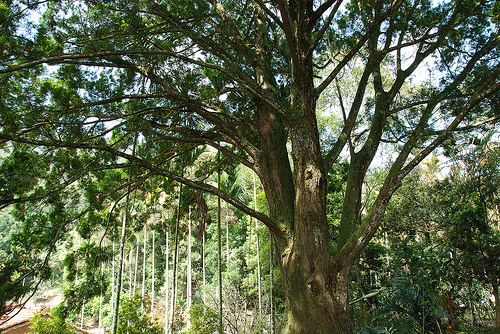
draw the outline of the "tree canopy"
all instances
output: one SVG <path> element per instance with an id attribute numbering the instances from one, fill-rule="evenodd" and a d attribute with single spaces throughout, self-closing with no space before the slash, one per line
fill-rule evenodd
<path id="1" fill-rule="evenodd" d="M 440 146 L 448 149 L 495 124 L 499 116 L 499 7 L 495 1 L 450 1 L 278 0 L 219 1 L 215 0 L 119 1 L 9 1 L 1 3 L 0 108 L 0 144 L 3 150 L 0 171 L 0 208 L 15 205 L 15 214 L 24 222 L 23 234 L 12 257 L 1 272 L 36 272 L 42 276 L 45 263 L 39 252 L 50 256 L 56 242 L 64 238 L 74 223 L 85 219 L 109 226 L 112 222 L 95 213 L 114 204 L 136 189 L 168 188 L 166 180 L 179 182 L 199 192 L 215 194 L 239 210 L 263 223 L 271 232 L 279 262 L 287 309 L 283 333 L 349 333 L 347 282 L 351 269 L 380 226 L 390 199 L 403 180 L 419 163 Z M 220 168 L 242 165 L 254 171 L 265 192 L 267 208 L 259 211 L 227 189 L 219 189 L 210 178 Z M 382 156 L 390 163 L 369 206 L 363 206 L 363 185 L 371 166 L 376 165 Z M 334 180 L 333 170 L 345 169 L 339 196 L 326 196 Z M 214 154 L 201 158 L 192 151 L 207 146 L 221 153 L 219 162 Z M 20 278 L 8 273 L 7 286 L 15 286 Z"/>

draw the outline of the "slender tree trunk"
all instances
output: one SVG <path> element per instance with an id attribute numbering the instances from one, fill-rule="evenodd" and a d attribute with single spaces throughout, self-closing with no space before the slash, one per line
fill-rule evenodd
<path id="1" fill-rule="evenodd" d="M 230 254 L 229 249 L 230 249 L 229 244 L 229 220 L 227 216 L 226 217 L 225 231 L 226 233 L 226 263 L 229 263 L 229 258 Z"/>
<path id="2" fill-rule="evenodd" d="M 223 325 L 223 309 L 222 305 L 223 301 L 222 294 L 222 258 L 221 235 L 221 200 L 220 196 L 217 196 L 217 229 L 218 251 L 218 286 L 219 316 L 219 334 L 223 334 L 224 330 Z M 217 154 L 217 161 L 219 166 L 217 173 L 217 187 L 220 191 L 220 185 L 221 181 L 220 174 L 220 151 Z"/>
<path id="3" fill-rule="evenodd" d="M 270 314 L 270 334 L 274 334 L 274 327 L 275 329 L 274 321 L 275 323 L 274 315 L 274 311 L 273 290 L 274 277 L 273 273 L 274 271 L 273 268 L 273 241 L 271 233 L 269 236 L 270 237 L 269 264 L 270 262 L 269 285 L 270 289 L 269 292 Z"/>
<path id="4" fill-rule="evenodd" d="M 165 289 L 165 334 L 168 334 L 169 326 L 169 237 L 168 226 L 166 227 L 165 236 Z"/>
<path id="5" fill-rule="evenodd" d="M 173 269 L 172 290 L 173 288 L 172 297 L 172 301 L 170 310 L 171 314 L 170 333 L 173 333 L 173 329 L 175 317 L 175 307 L 177 287 L 176 283 L 177 275 L 178 250 L 179 240 L 179 230 L 180 216 L 181 202 L 182 188 L 183 186 L 182 183 L 180 184 L 179 195 L 177 213 L 175 229 L 175 235 L 174 254 Z"/>
<path id="6" fill-rule="evenodd" d="M 205 258 L 205 229 L 203 229 L 202 236 L 202 269 L 203 289 L 203 303 L 206 304 L 206 277 Z"/>
<path id="7" fill-rule="evenodd" d="M 499 293 L 498 284 L 493 284 L 493 289 L 495 313 L 496 327 L 496 328 L 500 328 L 500 300 Z"/>
<path id="8" fill-rule="evenodd" d="M 476 310 L 473 293 L 473 286 L 472 277 L 474 276 L 470 276 L 471 280 L 470 278 L 468 286 L 468 291 L 469 305 L 470 303 L 472 322 L 473 326 L 478 326 L 478 319 L 477 315 Z"/>
<path id="9" fill-rule="evenodd" d="M 144 302 L 145 296 L 146 266 L 146 258 L 147 238 L 147 228 L 146 224 L 144 224 L 143 239 L 143 250 L 142 277 L 141 298 L 141 313 L 144 314 Z"/>
<path id="10" fill-rule="evenodd" d="M 102 330 L 102 313 L 103 299 L 103 295 L 102 286 L 101 288 L 99 300 L 99 305 L 98 324 L 98 334 L 101 334 Z M 101 264 L 100 272 L 102 277 L 104 263 L 102 264 Z"/>
<path id="11" fill-rule="evenodd" d="M 155 290 L 155 232 L 153 228 L 151 232 L 152 234 L 152 254 L 151 275 L 151 316 L 153 319 L 154 310 Z"/>
<path id="12" fill-rule="evenodd" d="M 84 315 L 85 305 L 85 301 L 83 301 L 81 308 L 80 326 L 81 329 L 83 329 L 84 325 Z"/>
<path id="13" fill-rule="evenodd" d="M 255 225 L 256 245 L 257 272 L 257 276 L 258 296 L 258 312 L 260 317 L 262 317 L 262 300 L 261 277 L 260 254 L 260 242 L 258 230 L 258 224 L 257 220 L 254 221 Z M 258 211 L 256 191 L 256 180 L 255 173 L 253 173 L 253 193 L 254 211 Z"/>
<path id="14" fill-rule="evenodd" d="M 133 263 L 134 259 L 133 258 L 134 253 L 134 249 L 133 245 L 130 249 L 129 254 L 129 293 L 129 297 L 132 297 L 133 295 Z"/>
<path id="15" fill-rule="evenodd" d="M 123 278 L 124 265 L 125 243 L 126 229 L 128 224 L 129 216 L 129 196 L 127 193 L 125 207 L 125 211 L 122 224 L 120 242 L 120 254 L 118 270 L 118 275 L 116 293 L 113 313 L 112 330 L 112 334 L 116 334 L 117 331 L 118 313 L 120 301 L 120 296 L 122 288 Z"/>
<path id="16" fill-rule="evenodd" d="M 116 272 L 115 265 L 115 247 L 114 236 L 113 234 L 112 245 L 112 272 L 111 277 L 112 275 L 111 282 L 111 308 L 114 309 L 115 295 L 115 270 Z"/>
<path id="17" fill-rule="evenodd" d="M 456 326 L 455 311 L 457 306 L 455 301 L 454 298 L 453 292 L 450 292 L 446 295 L 445 306 L 447 313 L 447 317 L 448 321 L 446 329 L 446 333 L 449 334 L 455 332 Z M 424 326 L 422 326 L 422 332 L 424 332 Z"/>
<path id="18" fill-rule="evenodd" d="M 135 294 L 137 289 L 137 275 L 138 269 L 139 251 L 139 244 L 137 238 L 135 244 L 136 249 L 134 265 L 134 269 L 133 288 L 133 294 Z"/>
<path id="19" fill-rule="evenodd" d="M 189 313 L 192 303 L 192 257 L 191 250 L 192 246 L 191 233 L 191 207 L 189 207 L 188 219 L 187 252 L 187 266 L 186 270 L 187 290 L 186 294 L 187 294 L 186 298 L 187 318 L 187 328 L 190 329 L 190 318 Z"/>

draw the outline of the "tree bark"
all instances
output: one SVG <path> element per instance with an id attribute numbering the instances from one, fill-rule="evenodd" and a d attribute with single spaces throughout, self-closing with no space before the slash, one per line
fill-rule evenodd
<path id="1" fill-rule="evenodd" d="M 299 172 L 296 181 L 296 205 L 294 225 L 294 235 L 284 253 L 281 264 L 282 278 L 285 289 L 285 298 L 287 307 L 286 322 L 281 331 L 282 334 L 304 334 L 308 333 L 327 334 L 346 334 L 352 332 L 347 307 L 347 287 L 349 271 L 349 267 L 343 268 L 334 264 L 330 252 L 328 238 L 328 232 L 324 207 L 326 202 L 325 187 L 321 185 L 323 178 L 309 161 L 303 165 L 303 173 Z"/>
<path id="2" fill-rule="evenodd" d="M 146 260 L 147 240 L 147 227 L 145 223 L 144 225 L 144 229 L 143 234 L 144 232 L 143 238 L 144 236 L 143 243 L 143 256 L 142 277 L 141 298 L 142 301 L 141 304 L 141 313 L 144 314 L 144 301 L 145 297 L 146 271 Z"/>
<path id="3" fill-rule="evenodd" d="M 98 334 L 101 334 L 102 332 L 102 313 L 103 299 L 103 295 L 102 286 L 101 289 L 99 299 L 99 304 L 98 323 Z M 104 264 L 101 264 L 100 271 L 100 273 L 102 276 Z"/>
<path id="4" fill-rule="evenodd" d="M 155 291 L 155 232 L 153 228 L 151 232 L 152 236 L 152 253 L 151 274 L 151 317 L 153 318 L 154 311 Z"/>
<path id="5" fill-rule="evenodd" d="M 499 293 L 498 284 L 493 284 L 493 289 L 495 313 L 496 328 L 500 328 L 500 300 Z"/>
<path id="6" fill-rule="evenodd" d="M 218 292 L 219 314 L 219 326 L 218 330 L 220 334 L 223 334 L 224 330 L 223 323 L 223 312 L 222 281 L 222 253 L 221 220 L 221 200 L 220 196 L 217 196 L 217 247 L 218 251 L 217 255 L 218 273 Z M 219 166 L 217 172 L 217 189 L 221 190 L 220 189 L 221 180 L 220 161 L 220 151 L 217 154 L 217 161 Z"/>
<path id="7" fill-rule="evenodd" d="M 203 304 L 206 304 L 206 277 L 205 258 L 205 229 L 203 229 L 202 234 L 202 270 L 203 290 L 203 294 L 202 296 Z"/>
<path id="8" fill-rule="evenodd" d="M 137 285 L 137 273 L 138 269 L 139 253 L 139 246 L 138 239 L 136 239 L 135 244 L 136 249 L 135 256 L 134 269 L 133 288 L 133 293 L 131 294 L 135 294 L 136 293 Z"/>
<path id="9" fill-rule="evenodd" d="M 270 267 L 269 280 L 269 290 L 270 322 L 270 334 L 274 334 L 275 325 L 274 312 L 273 288 L 274 281 L 273 268 L 273 242 L 272 235 L 270 235 L 269 260 Z"/>
<path id="10" fill-rule="evenodd" d="M 181 201 L 182 189 L 183 185 L 181 182 L 180 185 L 178 203 L 176 220 L 175 229 L 175 236 L 173 265 L 172 282 L 172 299 L 170 311 L 171 315 L 170 326 L 170 333 L 173 333 L 174 322 L 175 318 L 175 307 L 177 287 L 177 272 L 179 240 L 179 229 L 180 217 Z"/>
<path id="11" fill-rule="evenodd" d="M 164 228 L 166 229 L 165 234 L 165 289 L 165 324 L 164 328 L 165 330 L 165 334 L 168 334 L 169 326 L 169 238 L 168 225 Z M 168 217 L 167 220 L 168 222 Z"/>
<path id="12" fill-rule="evenodd" d="M 192 224 L 191 219 L 191 208 L 189 205 L 188 222 L 188 226 L 187 247 L 186 280 L 187 280 L 186 285 L 187 285 L 186 292 L 186 306 L 187 316 L 186 323 L 188 330 L 190 327 L 190 317 L 189 313 L 192 303 L 192 255 L 191 253 L 192 249 L 191 228 Z"/>
<path id="13" fill-rule="evenodd" d="M 112 334 L 116 334 L 117 330 L 118 320 L 118 315 L 123 279 L 124 264 L 125 248 L 125 243 L 126 229 L 128 224 L 129 218 L 129 195 L 127 195 L 126 199 L 124 216 L 121 230 L 120 245 L 120 255 L 118 269 L 118 277 L 116 289 L 115 299 L 113 312 L 112 329 Z"/>
<path id="14" fill-rule="evenodd" d="M 134 247 L 133 245 L 130 249 L 129 254 L 129 264 L 128 262 L 129 268 L 129 287 L 128 285 L 129 291 L 129 297 L 132 297 L 133 295 L 133 263 L 134 259 L 133 258 L 134 251 Z"/>
<path id="15" fill-rule="evenodd" d="M 261 318 L 262 316 L 262 298 L 261 277 L 260 254 L 260 243 L 258 229 L 258 223 L 256 220 L 255 223 L 256 247 L 257 272 L 257 276 L 258 298 L 258 313 Z M 256 185 L 255 172 L 253 175 L 253 194 L 254 210 L 258 211 L 256 192 Z"/>

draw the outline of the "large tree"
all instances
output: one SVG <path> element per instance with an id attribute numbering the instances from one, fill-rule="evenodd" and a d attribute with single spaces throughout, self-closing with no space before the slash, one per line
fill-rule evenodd
<path id="1" fill-rule="evenodd" d="M 2 1 L 1 46 L 0 139 L 10 157 L 1 164 L 7 175 L 0 189 L 2 206 L 39 201 L 64 191 L 80 180 L 96 178 L 103 169 L 135 167 L 133 186 L 155 176 L 163 176 L 203 192 L 212 193 L 268 226 L 280 265 L 287 313 L 281 333 L 350 333 L 347 286 L 350 269 L 377 230 L 389 200 L 403 178 L 431 152 L 459 132 L 477 129 L 497 120 L 500 70 L 498 63 L 498 6 L 492 1 L 429 1 L 253 0 L 243 1 L 217 0 L 117 1 Z M 209 183 L 207 175 L 190 175 L 174 164 L 176 155 L 201 145 L 210 145 L 222 153 L 221 163 L 236 162 L 253 170 L 260 180 L 268 201 L 268 213 L 259 212 Z M 327 173 L 342 160 L 348 160 L 345 194 L 338 206 L 340 222 L 333 233 L 327 222 Z M 392 162 L 374 202 L 367 208 L 362 207 L 362 185 L 369 168 L 381 149 L 391 153 Z M 318 114 L 340 120 L 336 127 L 318 127 Z M 43 162 L 15 168 L 23 154 L 29 159 Z M 93 198 L 103 202 L 109 188 Z M 139 141 L 134 155 L 131 149 L 135 136 Z M 208 175 L 218 169 L 213 166 L 204 170 Z"/>

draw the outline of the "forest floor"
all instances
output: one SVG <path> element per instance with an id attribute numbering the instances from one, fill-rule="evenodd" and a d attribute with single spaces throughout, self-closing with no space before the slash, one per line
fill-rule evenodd
<path id="1" fill-rule="evenodd" d="M 20 323 L 33 317 L 36 313 L 41 312 L 45 310 L 53 308 L 59 305 L 63 300 L 63 296 L 59 290 L 55 289 L 50 290 L 35 294 L 35 296 L 29 300 L 23 308 L 11 319 L 2 325 L 0 328 L 6 328 L 12 325 Z M 85 328 L 85 331 L 91 334 L 100 334 L 97 326 L 90 328 Z"/>
<path id="2" fill-rule="evenodd" d="M 35 314 L 44 310 L 45 309 L 49 309 L 54 307 L 61 303 L 63 299 L 63 297 L 58 291 L 54 290 L 49 290 L 40 295 L 36 295 L 28 301 L 24 307 L 11 319 L 2 325 L 1 327 L 4 328 L 17 323 L 30 319 Z"/>

